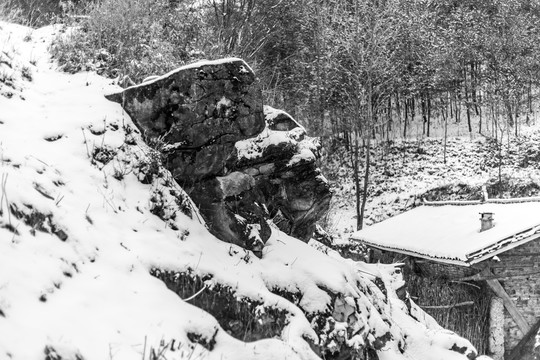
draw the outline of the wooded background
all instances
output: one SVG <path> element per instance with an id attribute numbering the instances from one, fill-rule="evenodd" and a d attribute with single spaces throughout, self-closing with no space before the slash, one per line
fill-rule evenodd
<path id="1" fill-rule="evenodd" d="M 117 78 L 124 86 L 141 81 L 149 75 L 159 75 L 196 60 L 238 56 L 251 65 L 260 79 L 266 104 L 287 110 L 307 128 L 311 135 L 322 136 L 328 149 L 338 145 L 346 147 L 355 184 L 358 221 L 357 228 L 361 228 L 370 173 L 370 149 L 386 145 L 392 140 L 437 136 L 443 138 L 446 159 L 446 140 L 450 130 L 460 124 L 465 126 L 465 134 L 481 134 L 495 140 L 499 145 L 498 158 L 500 171 L 503 157 L 502 139 L 519 135 L 523 125 L 534 123 L 537 119 L 540 72 L 540 1 L 536 0 L 224 0 L 102 0 L 98 1 L 6 0 L 8 6 L 22 8 L 22 16 L 33 25 L 60 22 L 76 26 L 80 30 L 58 38 L 51 50 L 66 71 L 94 70 L 101 74 Z"/>
<path id="2" fill-rule="evenodd" d="M 468 130 L 496 137 L 497 129 L 519 133 L 519 124 L 530 122 L 538 87 L 540 34 L 540 2 L 528 0 L 287 0 L 103 0 L 96 2 L 62 3 L 67 21 L 75 19 L 86 33 L 74 55 L 61 52 L 62 58 L 80 66 L 89 63 L 72 58 L 83 55 L 98 68 L 111 75 L 128 75 L 135 81 L 197 59 L 237 56 L 247 61 L 260 77 L 267 104 L 286 109 L 298 118 L 315 134 L 329 136 L 338 134 L 347 143 L 352 133 L 389 137 L 398 133 L 405 137 L 412 135 L 410 122 L 414 119 L 422 121 L 422 135 L 431 136 L 433 123 L 467 122 Z"/>

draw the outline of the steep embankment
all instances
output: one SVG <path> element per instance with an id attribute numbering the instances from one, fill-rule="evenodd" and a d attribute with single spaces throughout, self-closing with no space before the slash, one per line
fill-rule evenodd
<path id="1" fill-rule="evenodd" d="M 51 69 L 46 49 L 54 28 L 36 30 L 0 23 L 0 122 L 0 358 L 17 359 L 217 359 L 315 359 L 322 355 L 338 358 L 351 356 L 385 359 L 463 359 L 476 356 L 469 342 L 439 327 L 411 301 L 395 293 L 403 286 L 398 269 L 392 266 L 369 265 L 344 259 L 331 250 L 319 251 L 273 227 L 259 257 L 237 245 L 223 242 L 211 235 L 192 202 L 161 163 L 159 154 L 147 146 L 123 109 L 102 96 L 111 89 L 111 81 L 89 73 L 67 75 Z"/>

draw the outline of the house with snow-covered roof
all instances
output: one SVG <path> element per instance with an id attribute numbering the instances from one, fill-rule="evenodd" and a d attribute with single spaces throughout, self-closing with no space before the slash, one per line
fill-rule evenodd
<path id="1" fill-rule="evenodd" d="M 532 349 L 534 338 L 540 326 L 540 198 L 522 198 L 518 199 L 489 199 L 485 201 L 464 201 L 426 202 L 421 206 L 363 229 L 353 234 L 352 239 L 367 245 L 372 261 L 389 262 L 401 262 L 405 264 L 404 272 L 410 287 L 409 291 L 415 301 L 443 325 L 470 339 L 480 352 L 489 354 L 495 359 L 533 359 Z"/>

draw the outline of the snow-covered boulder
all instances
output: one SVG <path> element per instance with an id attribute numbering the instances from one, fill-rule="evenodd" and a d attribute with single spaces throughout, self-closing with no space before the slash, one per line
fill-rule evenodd
<path id="1" fill-rule="evenodd" d="M 263 130 L 265 125 L 262 113 L 261 91 L 253 72 L 245 62 L 239 59 L 232 58 L 222 60 L 197 63 L 183 67 L 144 83 L 107 95 L 110 100 L 120 103 L 133 120 L 148 141 L 159 141 L 160 150 L 166 154 L 168 163 L 176 179 L 181 183 L 191 183 L 212 177 L 225 174 L 224 165 L 234 147 L 235 142 L 258 134 Z"/>
<path id="2" fill-rule="evenodd" d="M 262 94 L 254 73 L 243 60 L 232 58 L 215 61 L 201 62 L 182 67 L 167 74 L 107 96 L 111 100 L 120 103 L 141 131 L 146 141 L 154 146 L 165 158 L 164 162 L 175 178 L 190 194 L 215 235 L 225 241 L 237 244 L 260 255 L 263 247 L 270 235 L 267 219 L 278 217 L 281 229 L 307 241 L 313 233 L 315 224 L 328 209 L 330 198 L 329 186 L 315 163 L 319 147 L 316 139 L 306 137 L 306 131 L 288 113 L 262 105 Z"/>
<path id="3" fill-rule="evenodd" d="M 307 136 L 306 130 L 284 111 L 275 109 L 269 106 L 264 106 L 264 113 L 267 126 L 257 137 L 239 141 L 235 145 L 235 155 L 230 163 L 231 169 L 241 171 L 253 177 L 255 181 L 256 186 L 264 196 L 263 202 L 278 226 L 287 233 L 304 240 L 309 240 L 314 232 L 316 222 L 328 211 L 331 195 L 328 182 L 322 174 L 316 162 L 319 156 L 320 145 L 318 139 Z"/>

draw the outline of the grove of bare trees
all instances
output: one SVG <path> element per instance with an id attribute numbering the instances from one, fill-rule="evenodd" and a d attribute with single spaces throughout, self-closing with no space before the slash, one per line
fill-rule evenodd
<path id="1" fill-rule="evenodd" d="M 260 77 L 266 103 L 287 110 L 296 117 L 314 134 L 348 148 L 357 190 L 357 198 L 358 228 L 361 228 L 369 178 L 371 142 L 418 136 L 429 137 L 435 133 L 446 138 L 449 125 L 457 123 L 466 125 L 466 132 L 491 137 L 500 142 L 503 136 L 518 135 L 522 126 L 535 121 L 540 81 L 540 0 L 250 0 L 103 0 L 68 4 L 68 19 L 75 19 L 81 30 L 74 41 L 58 42 L 52 51 L 67 70 L 77 71 L 90 66 L 111 77 L 128 76 L 136 82 L 156 73 L 162 73 L 194 60 L 237 56 L 246 60 Z"/>

